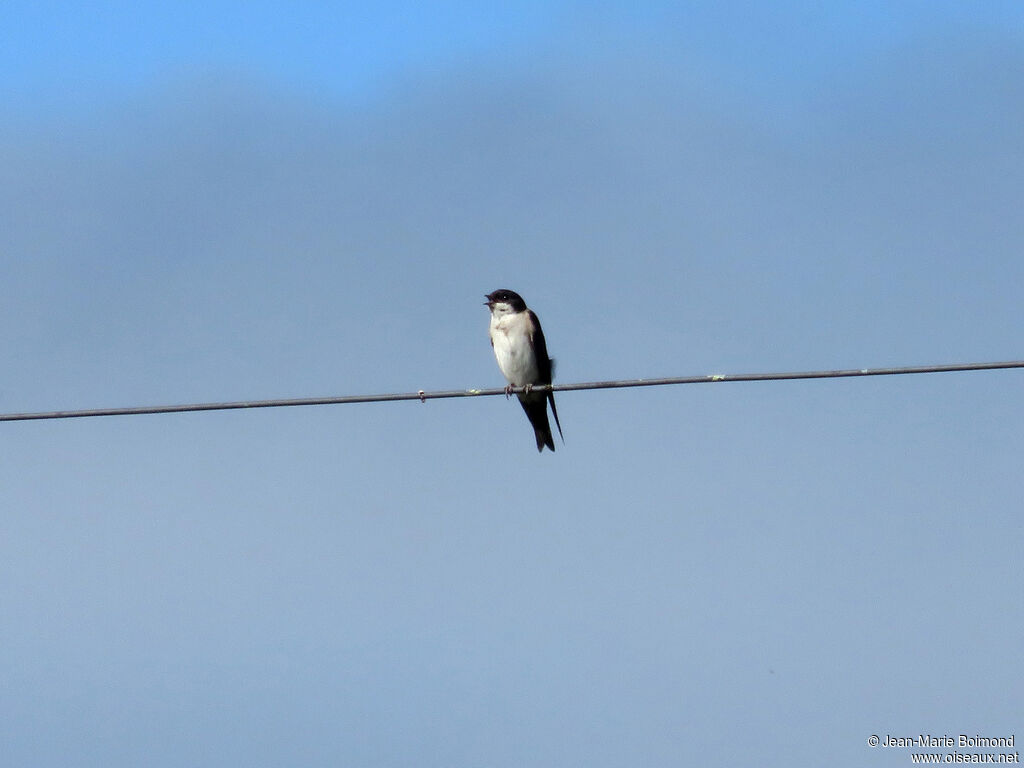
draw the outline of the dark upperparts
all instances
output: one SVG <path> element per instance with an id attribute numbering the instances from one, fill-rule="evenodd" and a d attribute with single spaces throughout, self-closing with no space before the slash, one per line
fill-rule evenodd
<path id="1" fill-rule="evenodd" d="M 492 306 L 496 303 L 506 303 L 510 305 L 515 312 L 523 312 L 526 308 L 525 301 L 518 294 L 513 291 L 505 289 L 498 289 L 486 295 L 488 306 Z"/>

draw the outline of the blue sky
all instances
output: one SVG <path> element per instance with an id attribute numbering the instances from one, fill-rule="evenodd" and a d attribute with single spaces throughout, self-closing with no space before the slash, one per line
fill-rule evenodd
<path id="1" fill-rule="evenodd" d="M 75 100 L 76 92 L 91 97 L 108 89 L 128 93 L 167 79 L 220 70 L 239 71 L 288 88 L 310 89 L 325 97 L 372 93 L 403 77 L 418 79 L 434 68 L 469 66 L 484 59 L 515 72 L 540 53 L 572 57 L 587 49 L 611 52 L 626 42 L 652 44 L 706 58 L 723 78 L 730 70 L 758 80 L 757 91 L 780 79 L 786 90 L 924 35 L 958 36 L 990 31 L 1018 44 L 1023 13 L 1015 2 L 987 3 L 984 15 L 971 6 L 956 2 L 774 3 L 638 4 L 550 2 L 479 3 L 298 3 L 284 10 L 277 3 L 101 3 L 89 5 L 9 2 L 0 11 L 4 29 L 0 81 L 5 96 L 36 102 Z"/>
<path id="2" fill-rule="evenodd" d="M 485 292 L 514 288 L 541 316 L 560 381 L 1020 359 L 1024 176 L 1024 26 L 1018 4 L 874 3 L 852 4 L 444 4 L 306 5 L 286 12 L 271 4 L 5 4 L 0 11 L 0 353 L 0 412 L 501 386 L 486 336 Z M 1012 734 L 1022 721 L 1021 372 L 1005 371 L 859 380 L 739 384 L 559 394 L 565 445 L 539 455 L 518 404 L 500 398 L 3 424 L 0 442 L 0 740 L 14 765 L 433 765 L 908 764 L 909 750 L 868 747 L 871 734 Z"/>

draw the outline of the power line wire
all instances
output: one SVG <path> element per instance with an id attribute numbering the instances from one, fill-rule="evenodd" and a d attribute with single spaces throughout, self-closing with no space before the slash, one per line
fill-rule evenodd
<path id="1" fill-rule="evenodd" d="M 401 401 L 490 396 L 508 394 L 505 388 L 453 390 L 326 397 L 184 404 L 180 405 L 149 406 L 0 414 L 0 421 L 19 421 L 78 418 L 100 416 L 135 415 L 204 411 Z M 727 374 L 645 379 L 633 379 L 534 386 L 532 391 L 570 391 L 727 382 L 781 381 L 804 379 L 820 379 L 936 373 L 1024 368 L 1024 361 L 997 362 L 859 369 L 767 373 Z M 509 390 L 514 393 L 525 391 L 520 386 Z"/>

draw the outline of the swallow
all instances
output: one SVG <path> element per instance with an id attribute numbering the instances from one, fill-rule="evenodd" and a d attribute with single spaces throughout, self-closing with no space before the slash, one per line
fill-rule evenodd
<path id="1" fill-rule="evenodd" d="M 553 376 L 553 360 L 548 357 L 545 339 L 537 316 L 517 293 L 502 288 L 486 295 L 485 305 L 490 309 L 489 337 L 498 365 L 507 382 L 506 395 L 510 395 L 512 387 L 523 387 L 527 390 L 517 396 L 535 432 L 537 448 L 540 453 L 546 445 L 553 452 L 555 447 L 547 415 L 548 402 L 560 434 L 562 434 L 552 391 L 532 393 L 528 389 L 535 385 L 551 385 Z"/>

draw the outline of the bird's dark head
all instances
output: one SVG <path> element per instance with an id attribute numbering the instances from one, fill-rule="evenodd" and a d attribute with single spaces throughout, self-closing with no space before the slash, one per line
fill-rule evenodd
<path id="1" fill-rule="evenodd" d="M 492 313 L 496 311 L 518 313 L 526 310 L 526 305 L 521 296 L 510 290 L 504 289 L 500 289 L 486 295 L 487 301 L 484 303 L 491 309 Z"/>

